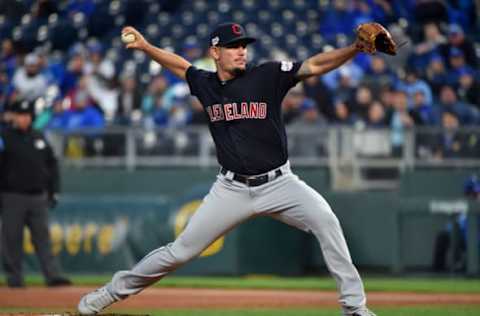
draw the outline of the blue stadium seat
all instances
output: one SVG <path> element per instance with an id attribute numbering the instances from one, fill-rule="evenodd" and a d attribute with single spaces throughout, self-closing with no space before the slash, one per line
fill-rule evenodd
<path id="1" fill-rule="evenodd" d="M 185 29 L 183 25 L 179 23 L 175 23 L 171 28 L 172 35 L 176 38 L 179 38 L 185 35 Z"/>
<path id="2" fill-rule="evenodd" d="M 291 10 L 284 10 L 281 12 L 282 20 L 283 24 L 288 25 L 290 25 L 294 23 L 296 19 L 296 14 Z"/>
<path id="3" fill-rule="evenodd" d="M 209 25 L 205 23 L 202 23 L 197 25 L 195 31 L 196 29 L 196 34 L 200 37 L 204 37 L 204 38 L 208 36 L 209 35 L 211 31 Z"/>
<path id="4" fill-rule="evenodd" d="M 216 11 L 212 10 L 210 11 L 208 11 L 207 15 L 209 23 L 212 25 L 216 25 L 220 23 L 220 16 Z"/>
<path id="5" fill-rule="evenodd" d="M 183 25 L 189 26 L 193 24 L 195 20 L 195 16 L 193 12 L 189 10 L 182 12 L 181 17 L 181 21 Z"/>
<path id="6" fill-rule="evenodd" d="M 246 20 L 247 18 L 245 12 L 241 10 L 235 10 L 232 15 L 233 17 L 233 21 L 243 24 Z"/>
<path id="7" fill-rule="evenodd" d="M 152 15 L 157 14 L 159 13 L 160 9 L 160 4 L 156 2 L 152 2 L 148 7 L 148 14 Z"/>
<path id="8" fill-rule="evenodd" d="M 207 2 L 202 0 L 198 0 L 193 2 L 193 8 L 192 6 L 193 11 L 197 14 L 204 14 L 202 13 L 208 10 L 208 4 Z"/>
<path id="9" fill-rule="evenodd" d="M 171 17 L 168 13 L 164 12 L 160 12 L 158 15 L 157 20 L 159 24 L 161 27 L 165 27 L 167 25 L 171 22 Z"/>
<path id="10" fill-rule="evenodd" d="M 271 11 L 267 10 L 260 10 L 258 11 L 257 12 L 257 18 L 259 22 L 270 22 L 272 20 L 272 16 Z"/>
<path id="11" fill-rule="evenodd" d="M 149 24 L 146 28 L 146 33 L 148 37 L 153 38 L 157 37 L 159 33 L 159 28 L 157 24 L 151 23 L 153 24 Z"/>
<path id="12" fill-rule="evenodd" d="M 278 38 L 278 37 L 282 37 L 284 34 L 284 28 L 282 24 L 277 22 L 273 22 L 271 25 L 270 30 L 270 34 L 271 32 L 272 36 Z"/>

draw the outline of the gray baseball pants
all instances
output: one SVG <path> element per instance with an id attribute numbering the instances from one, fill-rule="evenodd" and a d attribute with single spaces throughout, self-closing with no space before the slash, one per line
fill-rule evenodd
<path id="1" fill-rule="evenodd" d="M 47 194 L 36 194 L 2 193 L 2 211 L 1 216 L 2 220 L 1 239 L 2 259 L 3 265 L 7 278 L 7 283 L 11 286 L 23 286 L 24 282 L 22 268 L 24 229 L 25 224 L 30 229 L 32 242 L 39 260 L 41 268 L 47 282 L 53 279 L 59 275 L 60 268 L 57 260 L 51 252 L 51 245 L 48 221 L 48 203 Z"/>
<path id="2" fill-rule="evenodd" d="M 361 279 L 353 264 L 338 220 L 328 204 L 322 196 L 292 173 L 288 162 L 280 168 L 284 174 L 275 179 L 275 171 L 269 172 L 270 181 L 260 186 L 252 187 L 233 180 L 233 173 L 220 174 L 201 204 L 190 220 L 185 229 L 175 241 L 152 251 L 130 270 L 115 273 L 107 288 L 116 298 L 121 299 L 141 291 L 197 256 L 215 240 L 248 219 L 260 215 L 269 216 L 307 232 L 313 233 L 319 242 L 327 266 L 336 281 L 339 294 L 339 300 L 345 315 L 365 307 L 366 299 Z"/>

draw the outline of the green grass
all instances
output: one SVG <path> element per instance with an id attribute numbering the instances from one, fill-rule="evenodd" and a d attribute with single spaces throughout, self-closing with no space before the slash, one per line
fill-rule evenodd
<path id="1" fill-rule="evenodd" d="M 157 283 L 155 287 L 222 288 L 257 289 L 324 290 L 336 290 L 334 280 L 330 277 L 309 277 L 295 278 L 259 276 L 254 277 L 181 277 L 169 276 Z M 366 290 L 370 292 L 377 291 L 421 292 L 426 293 L 480 293 L 480 280 L 476 279 L 450 278 L 403 278 L 367 277 L 364 279 Z M 112 275 L 71 275 L 75 285 L 90 286 L 99 286 L 109 281 Z M 27 279 L 27 285 L 43 285 L 43 279 L 39 276 L 29 276 Z"/>
<path id="2" fill-rule="evenodd" d="M 223 310 L 219 309 L 197 310 L 131 310 L 118 310 L 112 309 L 106 312 L 113 313 L 116 311 L 123 314 L 143 315 L 148 314 L 154 316 L 340 316 L 340 311 L 336 308 L 324 308 L 320 309 L 235 309 Z M 414 307 L 399 307 L 377 308 L 374 311 L 380 316 L 384 315 L 393 316 L 442 316 L 476 316 L 480 314 L 480 306 L 437 306 L 433 307 L 429 306 L 418 306 Z M 0 313 L 61 313 L 67 311 L 47 309 L 4 309 L 0 308 Z"/>

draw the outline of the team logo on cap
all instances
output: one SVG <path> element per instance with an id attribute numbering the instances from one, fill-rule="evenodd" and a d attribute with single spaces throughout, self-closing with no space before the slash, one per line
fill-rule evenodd
<path id="1" fill-rule="evenodd" d="M 20 104 L 20 108 L 23 110 L 28 110 L 29 106 L 29 105 L 28 101 L 24 101 Z"/>
<path id="2" fill-rule="evenodd" d="M 237 35 L 241 35 L 242 33 L 240 25 L 236 24 L 233 24 L 232 27 L 232 32 Z"/>
<path id="3" fill-rule="evenodd" d="M 41 139 L 39 139 L 35 141 L 35 147 L 40 150 L 44 149 L 46 147 L 46 143 Z"/>
<path id="4" fill-rule="evenodd" d="M 219 42 L 220 40 L 218 36 L 217 36 L 213 38 L 212 37 L 211 42 L 212 46 L 216 46 Z"/>
<path id="5" fill-rule="evenodd" d="M 288 71 L 292 70 L 293 66 L 293 62 L 289 61 L 282 61 L 281 64 L 281 71 L 285 72 L 289 72 Z"/>

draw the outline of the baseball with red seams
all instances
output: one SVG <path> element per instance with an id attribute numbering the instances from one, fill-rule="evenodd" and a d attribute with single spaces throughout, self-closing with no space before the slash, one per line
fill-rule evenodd
<path id="1" fill-rule="evenodd" d="M 132 33 L 122 33 L 121 38 L 122 42 L 126 44 L 128 44 L 134 42 L 136 39 L 135 35 Z"/>

